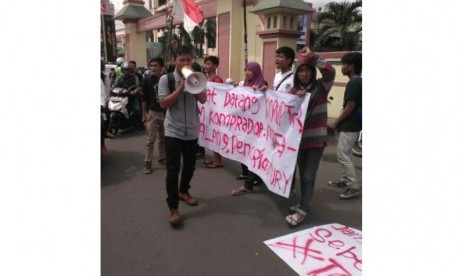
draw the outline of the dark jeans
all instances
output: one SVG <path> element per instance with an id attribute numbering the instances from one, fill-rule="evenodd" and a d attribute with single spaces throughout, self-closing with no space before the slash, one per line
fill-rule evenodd
<path id="1" fill-rule="evenodd" d="M 104 145 L 106 129 L 106 121 L 103 119 L 103 115 L 101 113 L 101 133 L 100 138 L 101 146 L 103 146 Z"/>
<path id="2" fill-rule="evenodd" d="M 144 128 L 142 121 L 141 101 L 139 95 L 131 95 L 133 96 L 129 96 L 128 101 L 127 107 L 130 118 L 132 118 L 135 127 L 141 130 Z"/>
<path id="3" fill-rule="evenodd" d="M 187 193 L 190 187 L 190 183 L 195 169 L 196 159 L 197 139 L 193 140 L 182 140 L 177 138 L 165 136 L 166 156 L 166 164 L 167 172 L 166 181 L 167 201 L 169 209 L 178 209 L 179 197 L 179 193 Z M 183 167 L 181 174 L 181 180 L 178 188 L 178 180 L 181 167 L 181 156 L 182 158 Z"/>
<path id="4" fill-rule="evenodd" d="M 299 150 L 297 160 L 297 164 L 299 169 L 299 173 L 301 184 L 301 191 L 300 208 L 307 213 L 310 209 L 310 202 L 312 198 L 314 190 L 315 183 L 318 167 L 324 151 L 324 147 L 319 148 L 314 148 L 303 150 Z"/>
<path id="5" fill-rule="evenodd" d="M 249 172 L 248 167 L 245 165 L 241 163 L 242 173 L 240 174 L 247 176 Z"/>
<path id="6" fill-rule="evenodd" d="M 107 113 L 105 109 L 102 105 L 101 107 L 101 137 L 100 135 L 101 146 L 103 146 L 104 145 L 106 132 L 108 128 L 108 120 L 109 116 L 108 111 Z M 103 118 L 105 117 L 106 119 Z"/>
<path id="7" fill-rule="evenodd" d="M 254 185 L 254 182 L 257 181 L 260 183 L 264 182 L 263 181 L 258 175 L 249 170 L 248 169 L 247 178 L 244 183 L 244 186 L 248 189 L 252 190 Z"/>

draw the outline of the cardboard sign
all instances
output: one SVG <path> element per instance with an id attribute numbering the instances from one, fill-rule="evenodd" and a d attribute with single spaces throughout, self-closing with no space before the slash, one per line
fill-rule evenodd
<path id="1" fill-rule="evenodd" d="M 294 171 L 306 113 L 310 96 L 300 97 L 293 95 L 269 90 L 265 92 L 255 91 L 249 87 L 234 87 L 230 85 L 208 82 L 206 90 L 207 94 L 207 103 L 198 105 L 201 123 L 198 144 L 217 152 L 227 158 L 235 160 L 248 166 L 249 170 L 259 175 L 271 191 L 287 198 L 289 194 Z"/>
<path id="2" fill-rule="evenodd" d="M 319 226 L 265 241 L 263 242 L 293 269 L 300 275 L 315 276 L 328 276 L 332 275 L 345 276 L 349 276 L 362 275 L 362 232 L 358 230 L 339 224 L 326 224 L 328 225 Z"/>

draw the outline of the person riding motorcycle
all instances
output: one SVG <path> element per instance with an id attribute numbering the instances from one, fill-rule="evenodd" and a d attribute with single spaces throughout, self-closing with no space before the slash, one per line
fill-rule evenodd
<path id="1" fill-rule="evenodd" d="M 121 66 L 122 76 L 118 77 L 115 82 L 112 88 L 121 88 L 128 89 L 130 93 L 128 99 L 128 103 L 127 107 L 130 118 L 134 118 L 136 127 L 143 128 L 142 119 L 141 107 L 140 94 L 140 90 L 141 90 L 139 81 L 137 77 L 131 73 L 131 68 L 128 62 L 124 62 Z"/>
<path id="2" fill-rule="evenodd" d="M 122 66 L 123 63 L 125 63 L 125 59 L 121 57 L 119 57 L 118 59 L 117 57 L 116 64 L 117 65 L 114 69 L 114 72 L 111 72 L 110 78 L 111 82 L 111 86 L 113 86 L 116 80 L 117 79 L 121 76 L 123 75 L 121 66 Z"/>

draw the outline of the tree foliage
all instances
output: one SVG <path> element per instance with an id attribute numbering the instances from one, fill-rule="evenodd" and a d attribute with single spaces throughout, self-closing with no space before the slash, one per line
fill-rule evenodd
<path id="1" fill-rule="evenodd" d="M 196 57 L 203 57 L 203 55 L 205 48 L 216 48 L 216 19 L 207 19 L 204 23 L 199 26 L 196 26 L 190 34 L 184 29 L 183 25 L 180 25 L 180 32 L 181 44 L 188 46 Z M 205 46 L 205 38 L 207 43 Z"/>
<path id="2" fill-rule="evenodd" d="M 318 37 L 315 43 L 315 50 L 320 51 L 325 47 L 331 47 L 331 43 L 338 51 L 349 50 L 359 50 L 360 46 L 359 43 L 359 35 L 362 30 L 362 14 L 360 9 L 362 6 L 362 0 L 358 0 L 354 2 L 331 2 L 326 5 L 324 11 L 318 14 L 317 22 L 318 26 Z"/>

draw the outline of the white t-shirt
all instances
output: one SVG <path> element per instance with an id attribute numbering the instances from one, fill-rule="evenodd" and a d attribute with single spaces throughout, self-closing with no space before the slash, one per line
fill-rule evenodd
<path id="1" fill-rule="evenodd" d="M 291 70 L 284 73 L 280 72 L 276 74 L 274 79 L 273 86 L 273 90 L 280 92 L 289 93 L 289 92 L 293 86 L 293 78 L 294 80 L 293 71 Z M 283 78 L 287 76 L 288 76 L 280 85 L 277 89 L 277 87 L 279 84 L 283 79 Z"/>

